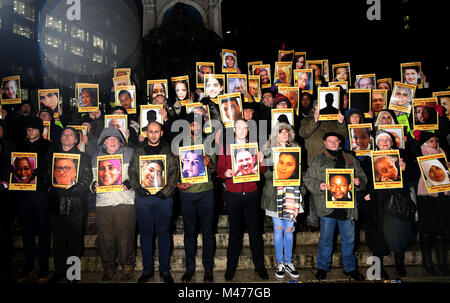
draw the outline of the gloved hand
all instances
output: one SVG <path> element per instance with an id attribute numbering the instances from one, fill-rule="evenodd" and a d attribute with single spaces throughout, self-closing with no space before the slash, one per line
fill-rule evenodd
<path id="1" fill-rule="evenodd" d="M 446 109 L 441 105 L 437 105 L 435 108 L 435 109 L 438 113 L 440 117 L 443 117 L 445 112 L 446 112 Z"/>
<path id="2" fill-rule="evenodd" d="M 142 187 L 140 187 L 135 190 L 135 191 L 138 196 L 138 197 L 143 198 L 147 197 L 151 195 L 149 191 L 146 189 Z"/>
<path id="3" fill-rule="evenodd" d="M 162 199 L 166 199 L 167 197 L 160 191 L 159 191 L 153 195 L 156 196 L 158 198 Z"/>
<path id="4" fill-rule="evenodd" d="M 128 190 L 132 189 L 132 187 L 131 183 L 128 179 L 122 182 L 122 183 L 127 189 Z"/>
<path id="5" fill-rule="evenodd" d="M 420 139 L 421 131 L 419 130 L 415 130 L 413 133 L 416 141 L 419 141 Z"/>

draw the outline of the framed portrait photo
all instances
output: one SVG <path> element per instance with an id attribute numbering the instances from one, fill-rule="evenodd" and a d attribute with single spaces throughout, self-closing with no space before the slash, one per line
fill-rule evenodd
<path id="1" fill-rule="evenodd" d="M 385 89 L 373 89 L 371 93 L 371 109 L 375 116 L 377 116 L 380 111 L 387 108 L 387 90 Z"/>
<path id="2" fill-rule="evenodd" d="M 332 82 L 328 82 L 328 87 L 335 87 L 340 86 L 344 91 L 348 92 L 349 88 L 348 87 L 348 82 L 344 81 L 345 82 L 336 82 L 330 81 Z"/>
<path id="3" fill-rule="evenodd" d="M 97 84 L 77 83 L 76 87 L 78 110 L 79 113 L 86 112 L 93 112 L 98 111 L 99 107 L 99 85 Z"/>
<path id="4" fill-rule="evenodd" d="M 354 208 L 355 204 L 354 183 L 353 184 L 354 176 L 354 169 L 326 169 L 326 182 L 327 186 L 326 193 L 326 208 Z"/>
<path id="5" fill-rule="evenodd" d="M 230 144 L 230 149 L 232 157 L 233 183 L 240 183 L 256 181 L 260 180 L 259 168 L 258 153 L 258 143 L 247 143 L 245 144 Z"/>
<path id="6" fill-rule="evenodd" d="M 421 62 L 411 62 L 409 63 L 402 63 L 400 64 L 401 72 L 401 82 L 406 84 L 413 85 L 417 86 L 417 88 L 422 88 L 423 86 L 421 72 Z"/>
<path id="7" fill-rule="evenodd" d="M 69 125 L 66 127 L 71 127 L 78 131 L 80 136 L 80 141 L 77 147 L 80 151 L 85 152 L 85 145 L 87 145 L 83 142 L 82 138 L 87 135 L 87 131 L 88 127 L 87 125 Z"/>
<path id="8" fill-rule="evenodd" d="M 123 154 L 116 154 L 118 155 L 113 155 L 97 156 L 97 178 L 98 186 L 97 193 L 123 191 L 122 185 L 123 179 L 122 180 L 123 172 Z"/>
<path id="9" fill-rule="evenodd" d="M 196 62 L 196 87 L 199 88 L 204 88 L 205 80 L 205 75 L 210 74 L 214 74 L 214 68 L 215 66 L 213 62 Z"/>
<path id="10" fill-rule="evenodd" d="M 159 79 L 157 80 L 147 80 L 147 96 L 149 97 L 150 101 L 154 99 L 156 96 L 161 95 L 165 96 L 167 99 L 169 95 L 168 92 L 168 83 L 167 79 Z"/>
<path id="11" fill-rule="evenodd" d="M 8 104 L 20 104 L 22 98 L 21 93 L 21 89 L 20 76 L 8 76 L 10 77 L 6 77 L 2 78 L 1 86 L 3 90 L 3 92 L 0 96 L 1 100 L 1 104 L 7 105 Z"/>
<path id="12" fill-rule="evenodd" d="M 43 108 L 47 108 L 51 110 L 53 113 L 53 117 L 58 117 L 59 101 L 60 96 L 59 89 L 40 89 L 38 90 L 39 102 L 39 111 Z"/>
<path id="13" fill-rule="evenodd" d="M 392 86 L 393 82 L 392 83 L 392 78 L 381 78 L 376 80 L 377 88 L 380 89 L 387 89 L 385 90 L 390 91 L 392 90 Z"/>
<path id="14" fill-rule="evenodd" d="M 438 121 L 439 121 L 438 113 L 435 109 L 438 104 L 437 98 L 418 98 L 413 100 L 413 130 L 439 130 L 439 125 Z"/>
<path id="15" fill-rule="evenodd" d="M 374 184 L 374 189 L 382 189 L 403 188 L 403 184 L 402 173 L 399 163 L 400 159 L 399 150 L 377 150 L 372 152 L 372 168 Z"/>
<path id="16" fill-rule="evenodd" d="M 272 122 L 271 128 L 273 129 L 274 126 L 278 123 L 287 123 L 291 125 L 292 126 L 294 126 L 294 110 L 293 108 L 279 109 L 272 108 L 271 110 Z"/>
<path id="17" fill-rule="evenodd" d="M 198 115 L 202 116 L 203 120 L 203 129 L 205 133 L 211 133 L 212 131 L 211 121 L 209 105 L 204 105 L 200 102 L 194 102 L 192 103 L 188 103 L 186 106 L 186 110 L 187 114 L 193 112 Z"/>
<path id="18" fill-rule="evenodd" d="M 245 74 L 227 74 L 227 92 L 230 93 L 240 93 L 245 94 L 247 85 L 247 75 Z"/>
<path id="19" fill-rule="evenodd" d="M 295 86 L 302 90 L 302 92 L 306 92 L 312 94 L 313 92 L 314 85 L 313 81 L 313 70 L 311 69 L 297 69 L 295 70 L 294 71 L 294 82 Z"/>
<path id="20" fill-rule="evenodd" d="M 294 52 L 294 69 L 305 69 L 306 67 L 306 57 L 307 53 L 305 52 Z"/>
<path id="21" fill-rule="evenodd" d="M 291 84 L 292 70 L 292 63 L 290 62 L 275 62 L 274 79 L 274 84 L 278 86 L 290 86 Z"/>
<path id="22" fill-rule="evenodd" d="M 395 110 L 400 112 L 409 113 L 411 112 L 412 103 L 415 93 L 416 86 L 407 84 L 399 83 L 398 82 L 394 84 L 393 91 L 390 100 L 389 105 L 389 109 Z"/>
<path id="23" fill-rule="evenodd" d="M 213 102 L 218 103 L 218 98 L 219 96 L 224 94 L 225 88 L 225 75 L 223 74 L 207 74 L 209 75 L 205 75 L 205 82 L 204 95 L 205 97 L 209 97 Z"/>
<path id="24" fill-rule="evenodd" d="M 179 148 L 180 169 L 181 175 L 181 183 L 189 183 L 196 184 L 209 182 L 208 181 L 207 167 L 204 164 L 203 159 L 205 154 L 203 144 L 201 145 L 185 146 Z"/>
<path id="25" fill-rule="evenodd" d="M 46 140 L 51 141 L 51 136 L 50 138 L 51 130 L 51 121 L 43 121 L 43 125 L 44 129 L 43 130 L 42 137 Z"/>
<path id="26" fill-rule="evenodd" d="M 129 140 L 128 139 L 127 133 L 128 127 L 128 119 L 127 115 L 105 115 L 105 128 L 112 127 L 114 127 L 120 130 L 120 131 L 124 137 L 125 141 Z"/>
<path id="27" fill-rule="evenodd" d="M 37 153 L 33 153 L 11 152 L 11 161 L 12 171 L 10 174 L 10 179 L 9 190 L 15 190 L 36 191 L 37 183 L 37 178 L 34 172 L 38 166 L 37 157 Z"/>
<path id="28" fill-rule="evenodd" d="M 115 106 L 120 106 L 124 107 L 127 111 L 128 114 L 135 114 L 136 112 L 136 99 L 135 95 L 136 91 L 134 84 L 133 86 L 118 86 L 114 88 L 115 94 Z"/>
<path id="29" fill-rule="evenodd" d="M 307 60 L 306 63 L 306 68 L 308 69 L 312 69 L 313 71 L 313 73 L 315 84 L 322 84 L 322 80 L 321 79 L 323 76 L 324 71 L 323 66 L 323 60 Z"/>
<path id="30" fill-rule="evenodd" d="M 117 77 L 127 76 L 130 77 L 131 75 L 131 68 L 115 68 L 113 72 L 114 72 L 113 76 L 114 78 Z"/>
<path id="31" fill-rule="evenodd" d="M 439 92 L 434 92 L 432 93 L 432 97 L 436 97 L 438 101 L 438 104 L 442 106 L 446 109 L 446 115 L 449 120 L 450 120 L 450 91 L 441 91 Z"/>
<path id="32" fill-rule="evenodd" d="M 247 92 L 253 97 L 255 102 L 260 102 L 262 93 L 260 82 L 260 78 L 258 75 L 254 76 L 255 75 L 249 75 L 248 78 L 248 87 Z M 245 96 L 245 100 L 243 101 L 249 101 Z"/>
<path id="33" fill-rule="evenodd" d="M 396 124 L 392 125 L 380 125 L 376 127 L 376 130 L 384 130 L 390 133 L 394 138 L 396 142 L 396 144 L 399 149 L 403 149 L 405 148 L 404 135 L 404 130 L 403 125 L 399 124 Z"/>
<path id="34" fill-rule="evenodd" d="M 252 61 L 247 63 L 248 71 L 248 75 L 251 76 L 249 75 L 254 75 L 253 72 L 253 65 L 259 65 L 263 64 L 263 61 Z"/>
<path id="35" fill-rule="evenodd" d="M 446 157 L 444 153 L 418 157 L 417 158 L 423 179 L 425 182 L 426 188 L 429 193 L 434 193 L 445 192 L 450 190 L 450 173 Z"/>
<path id="36" fill-rule="evenodd" d="M 261 77 L 260 78 L 261 88 L 270 88 L 271 86 L 271 73 L 270 64 L 262 64 L 260 65 L 253 65 L 253 75 L 257 75 Z"/>
<path id="37" fill-rule="evenodd" d="M 148 190 L 152 194 L 156 193 L 166 186 L 167 182 L 167 173 L 166 175 L 167 166 L 166 155 L 146 155 L 142 156 L 139 156 L 139 173 L 140 183 L 142 187 Z"/>
<path id="38" fill-rule="evenodd" d="M 350 64 L 348 61 L 347 63 L 333 64 L 332 67 L 332 78 L 334 82 L 345 82 L 351 83 L 351 77 Z"/>
<path id="39" fill-rule="evenodd" d="M 272 148 L 273 164 L 273 186 L 301 186 L 301 147 L 276 147 Z"/>
<path id="40" fill-rule="evenodd" d="M 294 58 L 294 50 L 287 50 L 289 51 L 283 50 L 279 50 L 278 53 L 278 61 L 281 62 L 286 62 L 290 63 L 291 66 Z"/>
<path id="41" fill-rule="evenodd" d="M 335 120 L 339 120 L 340 96 L 340 87 L 318 87 L 319 113 L 319 121 Z"/>
<path id="42" fill-rule="evenodd" d="M 372 123 L 366 123 L 362 124 L 348 124 L 350 143 L 350 147 L 352 151 L 355 151 L 356 155 L 360 156 L 363 155 L 368 155 L 373 149 L 374 144 L 373 139 L 371 135 L 372 127 Z"/>
<path id="43" fill-rule="evenodd" d="M 356 75 L 356 88 L 359 89 L 373 89 L 377 87 L 375 87 L 376 79 L 376 75 L 374 74 L 359 74 L 361 75 Z"/>
<path id="44" fill-rule="evenodd" d="M 295 109 L 294 110 L 298 115 L 299 107 L 299 88 L 297 87 L 287 87 L 283 86 L 278 88 L 278 92 L 288 98 L 291 104 L 291 109 Z"/>
<path id="45" fill-rule="evenodd" d="M 219 106 L 221 118 L 223 123 L 226 128 L 230 127 L 234 127 L 234 122 L 239 118 L 243 118 L 243 109 L 241 97 L 241 93 L 232 93 L 234 94 L 219 95 Z"/>
<path id="46" fill-rule="evenodd" d="M 79 167 L 80 161 L 80 154 L 58 153 L 54 153 L 52 161 L 52 186 L 60 188 L 69 188 L 78 182 Z"/>
<path id="47" fill-rule="evenodd" d="M 141 105 L 140 108 L 141 108 L 140 113 L 140 134 L 145 137 L 147 137 L 147 128 L 151 121 L 156 121 L 162 125 L 164 124 L 164 122 L 161 113 L 160 115 L 160 111 L 163 107 L 163 105 Z"/>
<path id="48" fill-rule="evenodd" d="M 222 73 L 236 73 L 238 68 L 237 53 L 235 50 L 223 49 L 222 50 L 221 54 L 222 60 Z"/>
<path id="49" fill-rule="evenodd" d="M 129 76 L 125 75 L 126 76 L 114 77 L 113 80 L 113 85 L 114 87 L 121 86 L 129 86 L 131 85 L 131 81 Z"/>
<path id="50" fill-rule="evenodd" d="M 185 76 L 173 77 L 171 79 L 172 83 L 175 93 L 175 97 L 176 101 L 179 101 L 182 106 L 186 104 L 190 101 L 190 92 L 189 81 L 189 77 L 190 76 L 186 75 Z"/>
<path id="51" fill-rule="evenodd" d="M 367 119 L 371 116 L 367 113 L 372 110 L 371 109 L 372 100 L 371 99 L 371 89 L 350 89 L 349 92 L 349 108 L 355 108 L 359 110 L 364 114 Z"/>

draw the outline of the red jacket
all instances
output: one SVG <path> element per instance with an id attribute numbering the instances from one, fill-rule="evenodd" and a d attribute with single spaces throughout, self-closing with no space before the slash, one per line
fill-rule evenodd
<path id="1" fill-rule="evenodd" d="M 226 178 L 224 174 L 227 169 L 232 169 L 232 161 L 230 153 L 230 148 L 227 144 L 227 151 L 225 155 L 223 152 L 223 146 L 222 146 L 218 161 L 217 168 L 217 175 L 221 178 L 225 180 L 226 188 L 227 191 L 237 193 L 248 193 L 258 190 L 257 181 L 250 182 L 238 183 L 237 184 L 233 183 L 233 178 Z M 260 173 L 265 173 L 268 167 L 260 165 Z"/>

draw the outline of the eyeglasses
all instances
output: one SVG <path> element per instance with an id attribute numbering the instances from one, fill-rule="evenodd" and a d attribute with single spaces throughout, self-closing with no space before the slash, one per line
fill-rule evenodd
<path id="1" fill-rule="evenodd" d="M 64 173 L 70 172 L 72 169 L 72 167 L 68 166 L 56 166 L 55 169 L 56 172 L 61 173 L 59 172 L 64 171 Z"/>

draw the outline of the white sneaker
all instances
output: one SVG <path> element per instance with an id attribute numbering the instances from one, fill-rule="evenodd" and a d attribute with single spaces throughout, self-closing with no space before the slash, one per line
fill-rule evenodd
<path id="1" fill-rule="evenodd" d="M 284 266 L 285 271 L 289 273 L 289 275 L 293 278 L 299 278 L 299 274 L 292 263 L 286 263 Z"/>
<path id="2" fill-rule="evenodd" d="M 275 273 L 275 276 L 278 278 L 284 278 L 285 270 L 285 265 L 281 263 L 279 265 L 278 263 L 277 269 Z"/>

